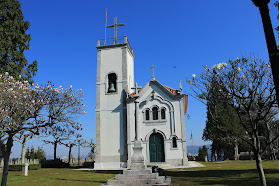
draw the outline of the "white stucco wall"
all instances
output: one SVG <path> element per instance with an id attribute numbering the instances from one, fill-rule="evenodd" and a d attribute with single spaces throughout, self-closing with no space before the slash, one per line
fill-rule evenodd
<path id="1" fill-rule="evenodd" d="M 97 148 L 99 151 L 99 162 L 95 163 L 98 169 L 107 168 L 119 168 L 127 166 L 125 158 L 127 150 L 125 150 L 126 144 L 125 137 L 126 133 L 125 122 L 125 116 L 126 108 L 123 104 L 126 97 L 124 91 L 127 87 L 127 82 L 129 85 L 129 79 L 133 86 L 134 83 L 134 58 L 131 50 L 125 45 L 119 45 L 117 46 L 100 48 L 98 58 L 98 73 L 97 77 L 100 76 L 99 81 L 97 85 L 101 88 L 97 89 L 97 98 L 100 102 L 99 107 L 96 112 L 99 116 L 99 121 L 96 120 L 96 124 L 99 129 L 96 133 L 98 133 L 99 145 L 97 142 Z M 117 77 L 117 91 L 108 93 L 108 74 L 115 73 Z"/>
<path id="2" fill-rule="evenodd" d="M 183 149 L 186 150 L 183 146 L 182 142 L 186 143 L 185 129 L 184 116 L 184 102 L 182 97 L 176 97 L 172 96 L 161 86 L 155 83 L 148 83 L 139 93 L 140 97 L 138 98 L 139 104 L 139 111 L 140 115 L 139 120 L 141 133 L 141 137 L 143 146 L 143 154 L 148 164 L 149 160 L 149 138 L 151 134 L 155 131 L 159 132 L 164 134 L 164 141 L 165 159 L 166 163 L 170 163 L 181 164 L 184 157 L 186 153 L 183 153 Z M 130 136 L 127 141 L 133 142 L 135 137 L 135 119 L 134 115 L 135 105 L 132 101 L 131 103 L 127 104 L 127 108 L 130 112 L 128 118 L 128 132 Z M 149 108 L 151 111 L 153 106 L 157 106 L 160 108 L 166 108 L 166 120 L 160 120 L 160 113 L 159 116 L 159 120 L 152 121 L 152 112 L 150 112 L 150 120 L 148 121 L 145 120 L 145 109 Z M 172 148 L 172 139 L 173 135 L 177 137 L 177 148 Z M 130 154 L 134 154 L 132 148 L 130 148 Z M 155 93 L 151 94 L 154 89 Z"/>
<path id="3" fill-rule="evenodd" d="M 117 80 L 120 81 L 122 80 L 122 51 L 121 47 L 115 47 L 117 48 L 113 48 L 103 49 L 101 52 L 101 69 L 100 74 L 101 78 L 101 82 L 105 83 L 106 80 L 105 79 L 109 72 L 114 72 L 116 73 L 118 78 Z"/>

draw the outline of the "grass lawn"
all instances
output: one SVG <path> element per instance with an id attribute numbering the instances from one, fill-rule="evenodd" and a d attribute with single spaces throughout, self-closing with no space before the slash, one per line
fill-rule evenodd
<path id="1" fill-rule="evenodd" d="M 106 183 L 108 179 L 110 179 L 114 177 L 116 173 L 96 173 L 93 171 L 87 171 L 75 170 L 67 168 L 45 168 L 38 170 L 34 170 L 28 171 L 28 176 L 21 176 L 21 172 L 17 171 L 9 171 L 7 185 L 26 186 L 72 186 L 82 185 L 99 186 L 104 183 Z M 2 180 L 2 171 L 0 177 Z"/>
<path id="2" fill-rule="evenodd" d="M 256 185 L 260 185 L 260 182 L 257 170 L 255 161 L 223 161 L 219 162 L 203 162 L 201 163 L 207 167 L 176 170 L 168 170 L 166 174 L 172 177 L 172 186 L 197 185 L 220 185 L 218 186 L 225 185 L 244 185 L 246 186 L 251 185 L 255 186 Z M 263 166 L 267 182 L 267 185 L 274 186 L 279 186 L 279 161 L 278 160 L 274 161 L 263 161 Z"/>
<path id="3" fill-rule="evenodd" d="M 172 186 L 197 185 L 254 185 L 260 185 L 258 175 L 256 168 L 255 161 L 224 161 L 222 162 L 215 162 L 201 163 L 207 166 L 206 167 L 174 170 L 167 170 L 166 174 L 172 177 Z M 47 169 L 33 170 L 29 172 L 29 176 L 25 177 L 21 176 L 21 172 L 10 171 L 9 173 L 7 185 L 34 186 L 33 185 L 37 186 L 46 185 L 50 186 L 83 185 L 90 185 L 95 186 L 103 184 L 109 179 L 114 177 L 117 172 L 98 173 L 93 171 L 84 171 L 69 169 L 55 169 L 49 168 Z M 263 164 L 268 185 L 279 185 L 279 161 L 264 161 Z M 2 171 L 1 173 L 0 179 L 2 176 Z"/>

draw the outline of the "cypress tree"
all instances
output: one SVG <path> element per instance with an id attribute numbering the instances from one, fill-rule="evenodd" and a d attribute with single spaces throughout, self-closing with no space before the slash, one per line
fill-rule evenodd
<path id="1" fill-rule="evenodd" d="M 29 65 L 24 55 L 24 51 L 29 49 L 29 44 L 31 39 L 30 34 L 25 33 L 31 24 L 27 21 L 24 21 L 24 17 L 18 0 L 0 0 L 0 74 L 7 72 L 12 76 L 17 79 L 18 79 L 21 74 L 21 80 L 27 80 L 31 83 L 34 83 L 32 78 L 36 75 L 37 69 L 37 61 L 35 61 Z"/>

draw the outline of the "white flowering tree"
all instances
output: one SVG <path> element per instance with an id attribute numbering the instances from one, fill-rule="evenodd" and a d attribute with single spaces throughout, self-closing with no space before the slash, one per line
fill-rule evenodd
<path id="1" fill-rule="evenodd" d="M 76 91 L 72 89 L 72 86 L 68 89 L 63 90 L 62 85 L 58 88 L 54 88 L 54 87 L 49 81 L 49 84 L 43 88 L 43 92 L 47 95 L 46 100 L 47 98 L 47 104 L 44 110 L 47 116 L 49 124 L 51 123 L 50 127 L 44 128 L 43 132 L 50 136 L 54 137 L 54 140 L 42 140 L 47 144 L 49 143 L 54 145 L 54 160 L 56 160 L 57 144 L 63 144 L 62 141 L 68 140 L 79 131 L 83 129 L 81 123 L 76 122 L 76 121 L 80 115 L 85 113 L 84 108 L 83 99 L 84 95 L 81 89 Z"/>
<path id="2" fill-rule="evenodd" d="M 6 185 L 7 178 L 8 172 L 8 163 L 11 151 L 13 144 L 14 136 L 18 134 L 22 131 L 29 131 L 36 132 L 40 127 L 44 127 L 49 124 L 43 123 L 38 123 L 37 119 L 45 103 L 45 99 L 41 92 L 34 89 L 30 87 L 29 83 L 26 81 L 23 82 L 17 81 L 11 76 L 10 77 L 7 72 L 4 76 L 0 75 L 0 125 L 1 137 L 4 143 L 1 145 L 1 149 L 4 155 L 4 167 L 3 172 L 2 181 L 1 185 Z"/>
<path id="3" fill-rule="evenodd" d="M 4 76 L 0 74 L 0 122 L 1 140 L 4 142 L 1 145 L 1 149 L 4 156 L 4 166 L 1 186 L 7 185 L 6 184 L 8 173 L 8 163 L 15 136 L 38 135 L 43 133 L 51 134 L 54 127 L 62 132 L 65 127 L 66 126 L 74 128 L 81 127 L 81 125 L 74 122 L 75 114 L 84 113 L 83 109 L 84 105 L 82 104 L 83 94 L 81 90 L 75 91 L 72 88 L 63 90 L 61 86 L 58 90 L 50 83 L 46 86 L 41 88 L 37 85 L 34 87 L 30 86 L 27 81 L 17 81 L 6 73 Z"/>
<path id="4" fill-rule="evenodd" d="M 215 122 L 217 129 L 231 136 L 237 137 L 250 145 L 253 150 L 260 179 L 262 185 L 266 185 L 266 183 L 261 157 L 265 150 L 278 139 L 279 135 L 278 133 L 268 136 L 274 129 L 274 127 L 279 128 L 275 125 L 269 126 L 270 122 L 266 122 L 268 116 L 275 107 L 277 107 L 275 90 L 271 70 L 270 65 L 259 59 L 255 58 L 248 59 L 244 58 L 241 59 L 237 58 L 234 61 L 230 60 L 226 63 L 222 63 L 215 65 L 210 69 L 205 66 L 205 72 L 202 72 L 197 78 L 195 74 L 189 79 L 186 80 L 193 92 L 193 96 L 204 104 L 217 100 L 212 100 L 209 94 L 213 82 L 215 87 L 219 92 L 215 94 L 223 95 L 221 96 L 227 99 L 226 104 L 229 104 L 236 112 L 243 130 L 244 130 L 247 135 L 240 135 L 227 125 L 223 125 L 221 121 L 216 117 L 214 107 L 208 111 Z M 218 102 L 222 102 L 221 98 Z"/>

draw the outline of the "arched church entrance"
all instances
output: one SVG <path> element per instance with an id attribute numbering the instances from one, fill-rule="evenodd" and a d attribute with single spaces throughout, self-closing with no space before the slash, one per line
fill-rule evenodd
<path id="1" fill-rule="evenodd" d="M 149 141 L 149 146 L 150 162 L 165 162 L 164 144 L 164 140 L 162 135 L 159 133 L 154 133 L 150 136 Z"/>

